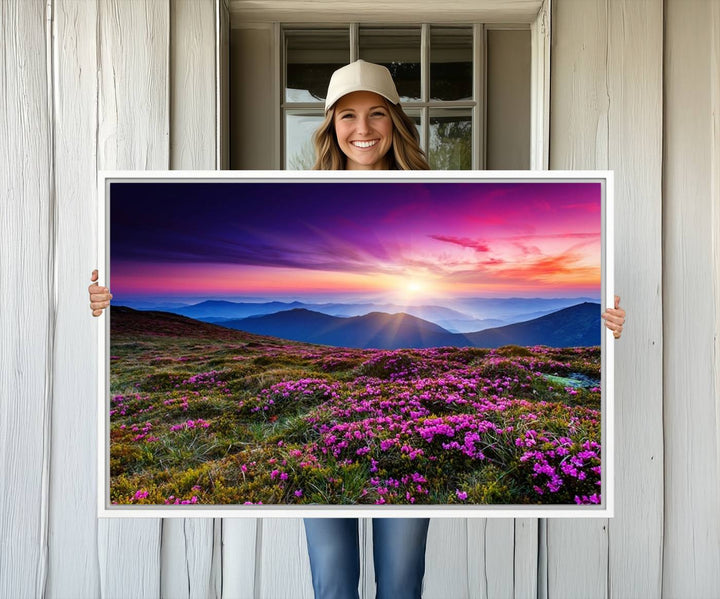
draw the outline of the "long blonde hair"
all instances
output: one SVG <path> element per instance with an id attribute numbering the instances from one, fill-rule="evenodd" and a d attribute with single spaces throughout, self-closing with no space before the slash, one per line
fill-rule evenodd
<path id="1" fill-rule="evenodd" d="M 419 136 L 414 123 L 398 104 L 396 105 L 385 101 L 393 126 L 391 149 L 387 155 L 390 160 L 389 170 L 426 170 L 430 169 L 424 153 L 419 144 Z M 325 118 L 313 135 L 313 142 L 315 150 L 316 160 L 312 170 L 346 170 L 346 157 L 339 147 L 334 126 L 335 105 L 326 112 Z"/>

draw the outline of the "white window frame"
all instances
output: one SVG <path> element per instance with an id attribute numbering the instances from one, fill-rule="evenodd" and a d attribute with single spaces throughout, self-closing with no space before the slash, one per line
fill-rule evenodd
<path id="1" fill-rule="evenodd" d="M 520 13 L 516 4 L 493 1 L 489 3 L 482 0 L 469 0 L 453 13 L 446 7 L 430 10 L 427 4 L 419 3 L 414 13 L 409 5 L 404 8 L 396 0 L 391 4 L 378 1 L 372 13 L 368 12 L 367 3 L 363 3 L 366 14 L 359 7 L 355 13 L 363 23 L 381 22 L 387 25 L 403 22 L 403 16 L 413 14 L 424 23 L 458 25 L 474 23 L 475 30 L 482 26 L 483 44 L 474 39 L 474 60 L 482 60 L 484 65 L 485 36 L 488 27 L 502 28 L 491 23 L 515 23 L 508 27 L 529 26 L 531 33 L 531 127 L 530 170 L 547 170 L 549 165 L 550 58 L 551 0 L 536 0 L 535 4 L 527 2 L 527 10 Z M 229 0 L 229 9 L 232 26 L 257 22 L 272 22 L 275 54 L 273 58 L 276 73 L 273 103 L 275 110 L 276 131 L 271 132 L 279 142 L 274 148 L 274 162 L 277 169 L 284 169 L 284 116 L 282 106 L 284 102 L 284 64 L 281 22 L 294 27 L 307 26 L 321 21 L 325 24 L 349 25 L 343 15 L 353 14 L 352 0 L 341 3 L 333 2 L 322 6 L 317 1 L 309 8 L 302 2 L 283 0 L 263 0 L 253 3 L 247 3 L 240 0 Z M 485 131 L 485 80 L 476 77 L 473 86 L 474 97 L 481 100 L 473 109 L 473 136 Z M 473 170 L 485 164 L 483 152 L 485 141 L 483 137 L 482 143 L 473 143 Z M 352 54 L 357 44 L 351 39 L 351 60 L 358 57 Z M 427 129 L 423 129 L 423 138 L 427 140 Z M 351 27 L 350 36 L 357 35 L 357 26 L 354 35 Z M 483 20 L 487 25 L 480 25 Z"/>
<path id="2" fill-rule="evenodd" d="M 484 170 L 486 166 L 486 132 L 485 128 L 487 107 L 486 89 L 487 73 L 486 57 L 487 51 L 487 30 L 530 29 L 530 25 L 488 25 L 481 23 L 466 24 L 456 23 L 441 23 L 365 24 L 353 23 L 347 24 L 291 24 L 281 26 L 280 50 L 281 54 L 281 71 L 279 78 L 281 82 L 280 131 L 280 168 L 286 168 L 286 115 L 293 110 L 316 110 L 319 103 L 287 102 L 283 92 L 287 86 L 286 76 L 287 54 L 286 32 L 291 34 L 300 30 L 309 32 L 344 28 L 349 30 L 349 55 L 351 63 L 359 58 L 359 37 L 360 27 L 366 27 L 375 29 L 416 28 L 420 31 L 421 96 L 419 100 L 406 102 L 402 105 L 410 115 L 420 114 L 420 130 L 421 146 L 429 156 L 430 130 L 430 114 L 433 109 L 464 109 L 470 113 L 471 125 L 471 170 Z M 473 75 L 471 100 L 443 101 L 433 101 L 430 97 L 430 40 L 432 27 L 454 27 L 462 27 L 470 31 L 472 36 L 472 53 Z"/>

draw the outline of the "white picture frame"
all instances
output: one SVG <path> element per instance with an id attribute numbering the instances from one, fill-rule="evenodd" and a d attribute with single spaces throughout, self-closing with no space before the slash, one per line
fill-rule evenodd
<path id="1" fill-rule="evenodd" d="M 100 352 L 98 379 L 98 517 L 200 517 L 434 517 L 477 517 L 608 518 L 614 515 L 614 397 L 613 336 L 603 325 L 600 340 L 602 360 L 601 391 L 602 500 L 599 505 L 486 505 L 482 504 L 462 505 L 451 504 L 419 505 L 189 505 L 113 505 L 110 500 L 110 341 L 110 318 L 112 307 L 99 318 L 98 336 Z M 466 183 L 481 185 L 489 183 L 599 183 L 601 190 L 601 302 L 604 308 L 613 306 L 614 287 L 613 272 L 613 173 L 609 171 L 397 171 L 364 172 L 330 171 L 292 172 L 288 171 L 102 171 L 98 173 L 99 235 L 98 262 L 102 267 L 99 284 L 109 283 L 112 291 L 111 254 L 111 208 L 113 183 L 220 183 L 290 185 L 301 189 L 314 184 L 337 183 L 365 186 L 375 183 L 411 184 L 443 184 Z"/>

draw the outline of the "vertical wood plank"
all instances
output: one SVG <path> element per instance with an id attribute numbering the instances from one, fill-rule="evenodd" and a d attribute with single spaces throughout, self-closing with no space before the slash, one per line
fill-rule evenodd
<path id="1" fill-rule="evenodd" d="M 469 544 L 468 519 L 460 518 L 437 518 L 431 519 L 428 534 L 426 553 L 426 568 L 423 586 L 423 599 L 440 599 L 451 597 L 462 599 L 472 596 L 469 592 L 468 577 L 468 568 L 473 567 L 469 558 Z"/>
<path id="2" fill-rule="evenodd" d="M 215 11 L 214 0 L 170 0 L 170 50 L 169 73 L 170 95 L 170 169 L 212 170 L 216 162 L 216 128 Z M 216 590 L 221 583 L 214 578 L 221 575 L 221 570 L 213 567 L 213 551 L 216 528 L 212 519 L 166 519 L 163 524 L 161 567 L 161 596 L 171 599 L 216 597 Z"/>
<path id="3" fill-rule="evenodd" d="M 98 133 L 98 168 L 103 169 L 167 169 L 169 165 L 168 64 L 169 4 L 165 2 L 124 2 L 120 0 L 101 0 L 98 5 L 100 59 Z M 160 596 L 162 520 L 106 520 L 99 521 L 99 549 L 102 597 L 128 597 L 154 599 Z"/>
<path id="4" fill-rule="evenodd" d="M 49 469 L 47 440 L 51 402 L 52 350 L 54 318 L 52 244 L 52 206 L 54 199 L 51 187 L 51 117 L 48 112 L 48 87 L 46 53 L 46 17 L 44 0 L 1 2 L 0 7 L 0 64 L 4 65 L 0 85 L 0 284 L 0 465 L 0 597 L 41 597 L 45 585 L 48 500 L 45 480 Z"/>
<path id="5" fill-rule="evenodd" d="M 607 84 L 607 57 L 608 47 L 607 0 L 590 0 L 583 2 L 568 0 L 554 0 L 552 4 L 551 92 L 550 151 L 550 169 L 608 169 L 608 121 L 609 99 Z M 608 553 L 607 520 L 549 519 L 547 523 L 547 554 L 540 557 L 547 560 L 547 572 L 540 576 L 547 578 L 547 596 L 562 598 L 605 598 L 608 594 Z M 622 293 L 630 296 L 629 290 Z M 625 457 L 619 454 L 618 461 Z"/>
<path id="6" fill-rule="evenodd" d="M 547 564 L 547 579 L 548 597 L 575 599 L 581 597 L 585 599 L 605 599 L 609 596 L 607 583 L 608 561 L 608 549 L 607 520 L 589 521 L 561 519 L 548 521 L 547 532 L 548 557 Z"/>
<path id="7" fill-rule="evenodd" d="M 514 584 L 513 595 L 515 599 L 529 599 L 538 597 L 538 561 L 539 539 L 539 520 L 532 518 L 515 518 L 514 523 Z"/>
<path id="8" fill-rule="evenodd" d="M 616 455 L 615 472 L 616 506 L 615 517 L 609 521 L 610 594 L 614 597 L 662 596 L 663 492 L 662 375 L 663 364 L 662 303 L 662 106 L 663 0 L 650 0 L 640 3 L 630 0 L 608 2 L 608 24 L 609 168 L 615 172 L 615 257 L 616 289 L 628 314 L 628 325 L 621 340 L 615 344 L 615 423 Z"/>
<path id="9" fill-rule="evenodd" d="M 122 0 L 98 0 L 98 8 L 100 56 L 99 87 L 98 164 L 100 169 L 164 170 L 169 167 L 169 112 L 168 65 L 169 5 L 167 1 L 153 2 L 126 2 Z"/>
<path id="10" fill-rule="evenodd" d="M 486 545 L 487 519 L 467 520 L 466 544 L 468 548 L 467 563 L 467 596 L 479 599 L 487 599 L 486 566 Z"/>
<path id="11" fill-rule="evenodd" d="M 548 519 L 538 519 L 538 559 L 537 582 L 537 599 L 548 599 L 548 554 L 547 531 Z"/>
<path id="12" fill-rule="evenodd" d="M 606 85 L 607 29 L 607 0 L 588 0 L 581 2 L 570 0 L 553 0 L 552 11 L 550 147 L 550 169 L 605 169 L 608 164 L 607 147 L 608 129 L 607 124 L 609 99 Z"/>
<path id="13" fill-rule="evenodd" d="M 264 518 L 262 522 L 262 532 L 260 549 L 256 566 L 256 596 L 281 599 L 313 599 L 313 592 L 303 519 L 275 518 Z"/>
<path id="14" fill-rule="evenodd" d="M 215 0 L 171 0 L 170 9 L 171 22 L 170 39 L 170 169 L 211 170 L 216 169 L 216 90 L 217 86 L 215 65 L 216 55 Z"/>
<path id="15" fill-rule="evenodd" d="M 55 0 L 54 5 L 54 111 L 56 223 L 57 324 L 53 374 L 53 398 L 50 497 L 49 573 L 46 596 L 52 598 L 98 597 L 100 593 L 100 577 L 97 550 L 96 425 L 94 416 L 97 412 L 97 370 L 87 366 L 96 360 L 96 322 L 90 314 L 86 289 L 92 269 L 96 267 L 96 172 L 97 76 L 97 4 L 75 0 Z"/>
<path id="16" fill-rule="evenodd" d="M 712 333 L 714 342 L 713 357 L 713 386 L 716 396 L 720 391 L 720 218 L 720 5 L 715 4 L 712 9 L 711 20 L 713 27 L 711 54 L 710 80 L 712 120 L 711 173 L 711 212 L 711 229 L 713 237 L 712 260 L 712 267 L 715 274 L 714 281 L 714 308 L 715 320 Z M 715 430 L 720 430 L 720 409 L 716 409 L 716 425 Z M 718 445 L 718 451 L 717 463 L 720 463 L 720 445 Z"/>
<path id="17" fill-rule="evenodd" d="M 718 209 L 717 167 L 718 133 L 717 123 L 718 77 L 716 73 L 720 14 L 714 2 L 669 0 L 665 4 L 665 111 L 664 246 L 665 268 L 663 283 L 665 356 L 665 540 L 663 560 L 663 595 L 668 596 L 707 597 L 717 596 L 720 585 L 720 538 L 719 433 L 717 426 L 719 409 L 717 339 L 712 336 L 718 329 L 717 297 L 713 297 L 719 276 L 716 256 L 718 231 L 711 228 Z"/>
<path id="18" fill-rule="evenodd" d="M 263 520 L 253 519 L 224 519 L 222 523 L 222 595 L 223 599 L 253 599 L 261 595 L 256 592 L 255 575 L 257 558 L 257 537 L 259 524 Z"/>
<path id="19" fill-rule="evenodd" d="M 98 552 L 101 588 L 101 598 L 106 599 L 122 599 L 130 597 L 149 599 L 157 599 L 160 595 L 160 547 L 162 531 L 162 520 L 144 520 L 140 519 L 112 520 L 99 520 L 98 529 Z"/>
<path id="20" fill-rule="evenodd" d="M 186 519 L 166 518 L 163 522 L 161 562 L 161 597 L 171 599 L 191 598 L 203 599 L 214 596 L 216 586 L 212 578 L 214 535 L 213 519 Z"/>
<path id="21" fill-rule="evenodd" d="M 469 596 L 474 598 L 491 599 L 498 597 L 512 598 L 514 594 L 514 557 L 515 547 L 513 519 L 468 519 L 468 571 L 467 575 Z"/>
<path id="22" fill-rule="evenodd" d="M 488 598 L 503 597 L 512 598 L 514 586 L 515 528 L 513 519 L 494 519 L 487 519 L 485 539 L 485 566 L 487 574 L 487 594 Z"/>
<path id="23" fill-rule="evenodd" d="M 223 594 L 223 550 L 222 546 L 223 534 L 223 519 L 213 519 L 214 529 L 211 563 L 211 568 L 210 581 L 211 587 L 208 594 L 212 599 L 221 599 Z"/>

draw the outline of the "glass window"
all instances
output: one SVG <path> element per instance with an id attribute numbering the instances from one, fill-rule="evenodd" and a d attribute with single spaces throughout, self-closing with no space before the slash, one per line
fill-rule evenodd
<path id="1" fill-rule="evenodd" d="M 295 170 L 311 168 L 315 160 L 311 136 L 324 117 L 324 99 L 332 72 L 356 58 L 384 65 L 390 70 L 399 92 L 404 109 L 416 122 L 423 148 L 432 169 L 528 168 L 529 162 L 529 129 L 530 107 L 529 68 L 530 62 L 529 29 L 480 25 L 377 25 L 352 24 L 345 26 L 289 27 L 282 30 L 284 49 L 282 104 L 283 137 L 282 142 L 283 168 Z"/>
<path id="2" fill-rule="evenodd" d="M 472 168 L 472 117 L 471 112 L 465 109 L 431 109 L 429 129 L 430 135 L 428 154 L 428 161 L 432 170 L 468 170 Z"/>
<path id="3" fill-rule="evenodd" d="M 313 134 L 323 120 L 323 114 L 308 112 L 293 111 L 286 113 L 285 124 L 286 139 L 285 152 L 285 170 L 311 170 L 315 161 L 315 154 L 312 139 Z"/>
<path id="4" fill-rule="evenodd" d="M 303 31 L 287 32 L 285 37 L 286 77 L 285 102 L 312 102 L 324 100 L 330 76 L 336 69 L 350 61 L 349 29 L 345 28 L 339 30 Z"/>
<path id="5" fill-rule="evenodd" d="M 392 75 L 402 102 L 417 101 L 421 99 L 421 27 L 389 29 L 367 28 L 360 27 L 359 32 L 359 58 L 371 62 L 386 66 Z"/>
<path id="6" fill-rule="evenodd" d="M 473 100 L 473 32 L 471 27 L 460 28 L 432 27 L 430 39 L 430 99 L 440 101 Z"/>
<path id="7" fill-rule="evenodd" d="M 414 122 L 417 130 L 420 137 L 420 143 L 423 150 L 426 146 L 424 138 L 424 133 L 422 125 L 422 119 L 421 110 L 415 109 L 411 107 L 402 107 L 406 113 Z"/>

